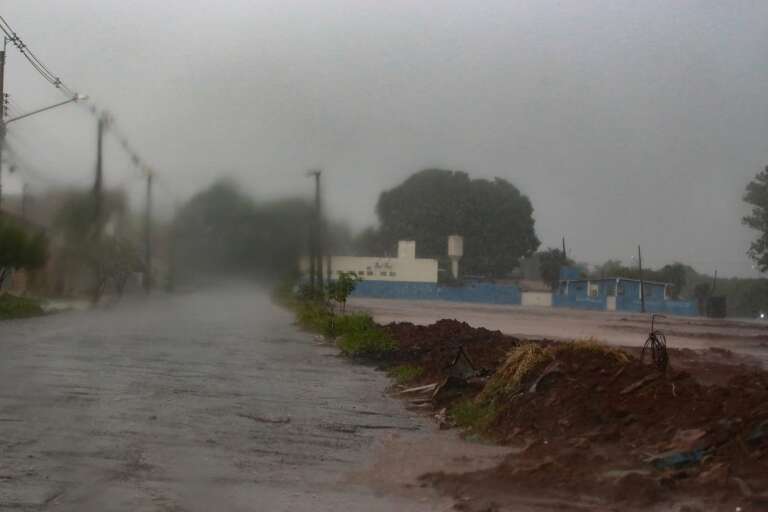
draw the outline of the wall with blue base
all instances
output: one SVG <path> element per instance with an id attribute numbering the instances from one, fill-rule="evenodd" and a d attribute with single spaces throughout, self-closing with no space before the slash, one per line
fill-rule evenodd
<path id="1" fill-rule="evenodd" d="M 492 283 L 476 282 L 467 283 L 462 286 L 446 286 L 433 283 L 395 282 L 367 280 L 358 283 L 351 297 L 414 300 L 438 300 L 458 302 L 515 305 L 521 305 L 522 297 L 520 289 L 516 286 L 502 285 Z M 597 297 L 590 297 L 585 294 L 562 295 L 555 292 L 552 298 L 552 306 L 557 307 L 601 311 L 607 310 L 607 298 L 602 293 Z M 690 316 L 699 315 L 697 304 L 691 301 L 648 299 L 646 303 L 646 312 Z M 625 295 L 617 297 L 616 311 L 640 312 L 641 307 L 639 299 Z"/>
<path id="2" fill-rule="evenodd" d="M 569 295 L 563 295 L 554 293 L 552 303 L 554 307 L 563 307 L 576 309 L 597 310 L 606 310 L 607 306 L 606 298 L 602 296 L 594 297 L 590 297 L 586 295 L 581 296 Z"/>
<path id="3" fill-rule="evenodd" d="M 677 300 L 645 300 L 645 311 L 648 313 L 668 314 L 686 316 L 697 316 L 699 313 L 697 303 L 693 301 Z M 641 312 L 641 301 L 634 297 L 630 298 L 625 296 L 623 297 L 617 297 L 617 311 Z"/>
<path id="4" fill-rule="evenodd" d="M 492 283 L 467 283 L 462 286 L 447 286 L 429 283 L 393 282 L 368 280 L 358 283 L 351 297 L 361 297 L 391 299 L 422 300 L 438 300 L 475 303 L 520 305 L 521 301 L 521 293 L 519 288 L 515 286 L 500 285 Z"/>

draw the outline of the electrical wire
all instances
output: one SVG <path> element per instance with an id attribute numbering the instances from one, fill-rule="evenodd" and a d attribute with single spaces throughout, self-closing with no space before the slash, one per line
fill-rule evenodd
<path id="1" fill-rule="evenodd" d="M 22 40 L 5 19 L 0 15 L 0 29 L 8 39 L 19 51 L 38 73 L 46 80 L 69 97 L 73 97 L 77 94 L 73 90 L 63 83 L 59 76 L 55 75 L 32 51 Z"/>
<path id="2" fill-rule="evenodd" d="M 69 87 L 63 83 L 59 76 L 53 73 L 35 54 L 22 40 L 3 16 L 0 15 L 0 29 L 8 39 L 18 50 L 39 74 L 47 81 L 66 94 L 70 98 L 75 97 L 76 93 Z M 150 173 L 154 173 L 150 166 L 140 157 L 138 153 L 122 132 L 116 125 L 113 119 L 110 119 L 109 127 L 111 132 L 123 149 L 128 155 L 132 164 L 140 170 L 143 176 L 147 176 Z M 89 110 L 93 115 L 99 116 L 106 115 L 106 110 L 98 108 L 91 102 Z"/>

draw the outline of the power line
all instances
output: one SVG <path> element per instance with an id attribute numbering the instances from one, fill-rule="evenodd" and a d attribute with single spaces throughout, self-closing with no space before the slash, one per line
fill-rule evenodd
<path id="1" fill-rule="evenodd" d="M 25 43 L 7 21 L 4 17 L 0 16 L 0 29 L 8 39 L 44 79 L 66 94 L 70 97 L 75 97 L 76 93 L 71 88 L 64 84 L 60 77 L 52 72 L 49 67 L 45 65 Z M 109 130 L 115 137 L 123 149 L 128 155 L 133 165 L 139 169 L 144 177 L 151 172 L 155 174 L 147 163 L 140 157 L 138 152 L 115 124 L 112 117 L 109 124 Z M 91 102 L 89 110 L 94 116 L 98 117 L 104 114 L 107 110 L 99 109 Z"/>
<path id="2" fill-rule="evenodd" d="M 44 79 L 63 92 L 69 97 L 73 97 L 77 94 L 70 88 L 63 83 L 59 76 L 55 75 L 31 50 L 23 41 L 4 18 L 0 15 L 0 29 L 8 39 L 19 51 L 32 66 Z"/>

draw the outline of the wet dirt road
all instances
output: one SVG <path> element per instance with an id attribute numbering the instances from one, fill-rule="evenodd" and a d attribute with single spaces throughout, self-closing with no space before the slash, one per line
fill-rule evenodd
<path id="1" fill-rule="evenodd" d="M 386 378 L 379 372 L 339 360 L 334 349 L 317 343 L 291 326 L 291 315 L 271 305 L 264 294 L 242 291 L 152 299 L 147 303 L 125 304 L 114 310 L 60 314 L 44 318 L 0 323 L 0 509 L 62 511 L 219 511 L 446 510 L 451 504 L 417 487 L 408 493 L 401 484 L 377 489 L 374 453 L 387 443 L 415 443 L 433 436 L 431 421 L 406 412 L 401 403 L 385 396 Z M 398 464 L 390 464 L 388 471 L 398 473 Z"/>

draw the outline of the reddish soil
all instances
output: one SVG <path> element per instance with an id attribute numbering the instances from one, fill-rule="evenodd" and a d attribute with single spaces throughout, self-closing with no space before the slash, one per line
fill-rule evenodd
<path id="1" fill-rule="evenodd" d="M 623 358 L 601 350 L 556 351 L 556 370 L 540 381 L 535 392 L 528 391 L 530 384 L 544 372 L 543 366 L 534 370 L 517 393 L 498 400 L 495 420 L 484 434 L 496 441 L 522 448 L 495 468 L 461 473 L 459 468 L 424 476 L 424 481 L 462 500 L 460 510 L 502 510 L 505 503 L 517 503 L 522 493 L 566 500 L 572 510 L 678 510 L 684 503 L 688 510 L 768 510 L 768 373 L 750 367 L 748 361 L 722 350 L 714 351 L 670 350 L 671 368 L 664 374 L 629 353 Z M 508 351 L 521 343 L 518 339 L 449 319 L 427 327 L 403 323 L 389 324 L 385 328 L 401 343 L 396 359 L 425 368 L 424 382 L 439 380 L 461 345 L 475 365 L 495 372 L 503 362 Z M 560 342 L 541 342 L 554 348 Z M 469 387 L 465 393 L 476 393 L 478 389 Z"/>
<path id="2" fill-rule="evenodd" d="M 475 328 L 464 322 L 445 319 L 428 326 L 415 325 L 407 322 L 391 323 L 384 326 L 385 330 L 398 341 L 399 349 L 393 356 L 395 361 L 420 366 L 425 371 L 421 380 L 432 382 L 445 376 L 445 371 L 455 357 L 460 347 L 462 346 L 475 368 L 493 372 L 504 359 L 509 350 L 519 345 L 520 339 L 483 328 Z"/>

